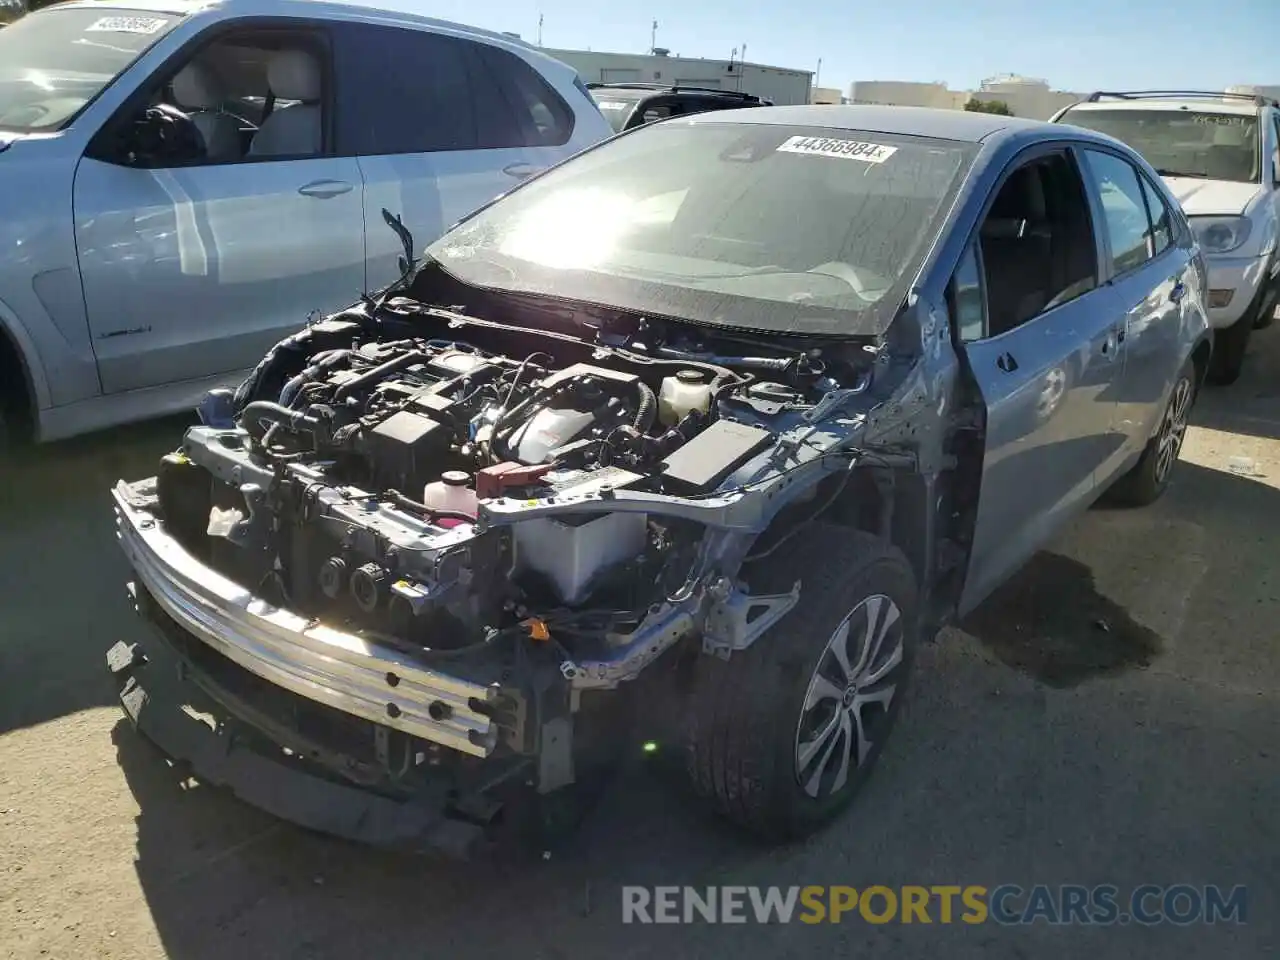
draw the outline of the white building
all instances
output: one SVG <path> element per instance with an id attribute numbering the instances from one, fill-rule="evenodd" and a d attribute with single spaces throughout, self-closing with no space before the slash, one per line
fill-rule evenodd
<path id="1" fill-rule="evenodd" d="M 967 92 L 951 91 L 944 82 L 885 81 L 857 81 L 850 85 L 849 102 L 857 104 L 875 104 L 909 106 L 949 109 L 961 109 L 969 96 Z"/>
<path id="2" fill-rule="evenodd" d="M 777 105 L 806 104 L 810 102 L 813 72 L 765 65 L 733 59 L 720 60 L 674 56 L 660 47 L 651 54 L 634 54 L 543 48 L 544 52 L 574 67 L 584 82 L 641 82 L 706 87 L 744 92 L 773 101 Z"/>
<path id="3" fill-rule="evenodd" d="M 1015 75 L 1004 75 L 986 79 L 977 91 L 972 92 L 968 99 L 988 102 L 997 101 L 1004 102 L 1015 116 L 1046 121 L 1059 110 L 1081 100 L 1084 95 L 1072 92 L 1052 90 L 1046 80 Z"/>
<path id="4" fill-rule="evenodd" d="M 1082 99 L 1082 95 L 1071 92 L 1052 90 L 1044 80 L 1013 75 L 1005 75 L 986 79 L 977 91 L 951 90 L 944 82 L 880 81 L 858 81 L 851 85 L 849 98 L 852 103 L 874 103 L 962 110 L 969 101 L 1004 102 L 1015 116 L 1046 120 L 1061 108 Z"/>
<path id="5" fill-rule="evenodd" d="M 844 103 L 845 99 L 842 94 L 839 88 L 819 87 L 813 87 L 811 91 L 810 103 L 814 104 L 831 105 L 838 105 Z"/>

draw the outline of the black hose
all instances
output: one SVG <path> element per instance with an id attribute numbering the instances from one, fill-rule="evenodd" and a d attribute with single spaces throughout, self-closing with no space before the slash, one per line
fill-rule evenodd
<path id="1" fill-rule="evenodd" d="M 400 492 L 389 488 L 384 493 L 384 497 L 392 502 L 397 506 L 408 511 L 422 515 L 431 520 L 448 519 L 474 524 L 478 520 L 476 516 L 459 511 L 432 508 L 423 503 L 413 500 Z"/>
<path id="2" fill-rule="evenodd" d="M 309 432 L 319 440 L 324 432 L 324 425 L 319 419 L 301 411 L 292 410 L 270 401 L 255 401 L 246 405 L 240 415 L 241 426 L 256 440 L 260 442 L 267 432 L 262 423 L 274 424 L 296 432 L 300 431 Z"/>
<path id="3" fill-rule="evenodd" d="M 639 399 L 638 410 L 632 422 L 633 428 L 642 434 L 646 434 L 653 425 L 657 412 L 657 400 L 652 390 L 643 381 L 637 380 L 635 384 Z"/>
<path id="4" fill-rule="evenodd" d="M 287 382 L 280 395 L 278 401 L 281 406 L 291 407 L 293 401 L 303 386 L 350 355 L 351 349 L 337 349 L 324 352 L 314 357 L 309 365 L 301 372 Z"/>

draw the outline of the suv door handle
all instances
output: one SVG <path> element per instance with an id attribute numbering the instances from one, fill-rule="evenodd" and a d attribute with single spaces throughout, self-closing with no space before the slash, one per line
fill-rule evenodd
<path id="1" fill-rule="evenodd" d="M 1186 291 L 1186 284 L 1179 279 L 1174 285 L 1170 292 L 1169 297 L 1170 301 L 1176 304 L 1180 302 L 1184 298 Z"/>
<path id="2" fill-rule="evenodd" d="M 525 162 L 516 162 L 504 167 L 502 172 L 512 177 L 523 179 L 538 173 L 542 169 L 531 163 Z"/>
<path id="3" fill-rule="evenodd" d="M 348 193 L 354 188 L 350 182 L 324 179 L 311 182 L 297 189 L 299 194 L 316 198 L 325 199 Z"/>
<path id="4" fill-rule="evenodd" d="M 997 367 L 1002 371 L 1006 373 L 1012 373 L 1018 369 L 1018 364 L 1015 357 L 1010 352 L 1005 352 L 998 357 L 996 363 Z"/>

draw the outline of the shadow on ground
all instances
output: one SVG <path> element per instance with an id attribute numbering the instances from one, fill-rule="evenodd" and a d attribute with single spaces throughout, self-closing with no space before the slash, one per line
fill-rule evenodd
<path id="1" fill-rule="evenodd" d="M 0 733 L 114 701 L 102 664 L 102 654 L 113 641 L 137 628 L 124 592 L 126 565 L 115 540 L 109 491 L 119 478 L 139 478 L 153 473 L 158 457 L 178 444 L 189 419 L 167 419 L 27 451 L 17 462 L 2 467 L 5 497 L 0 509 Z"/>
<path id="2" fill-rule="evenodd" d="M 1208 385 L 1201 391 L 1193 417 L 1193 424 L 1224 432 L 1242 434 L 1265 439 L 1280 439 L 1280 350 L 1275 347 L 1280 335 L 1280 323 L 1273 323 L 1269 328 L 1253 331 L 1241 380 L 1227 389 Z"/>
<path id="3" fill-rule="evenodd" d="M 1053 688 L 1071 687 L 1102 674 L 1148 666 L 1161 649 L 1163 640 L 1153 631 L 1134 620 L 1125 609 L 1097 590 L 1091 569 L 1075 559 L 1042 551 L 960 625 L 981 642 L 1002 662 Z"/>

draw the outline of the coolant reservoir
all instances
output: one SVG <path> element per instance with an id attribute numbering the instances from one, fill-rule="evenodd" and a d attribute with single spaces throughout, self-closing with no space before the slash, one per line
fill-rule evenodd
<path id="1" fill-rule="evenodd" d="M 710 378 L 704 371 L 688 369 L 679 371 L 675 376 L 664 378 L 661 384 L 659 396 L 659 420 L 663 425 L 674 426 L 693 410 L 705 413 L 709 410 L 711 396 Z"/>
<path id="2" fill-rule="evenodd" d="M 460 513 L 474 517 L 478 514 L 478 502 L 475 490 L 469 486 L 471 476 L 461 471 L 445 471 L 439 480 L 426 485 L 423 496 L 423 504 L 430 509 Z M 463 521 L 445 517 L 439 524 L 444 527 L 452 527 Z"/>

